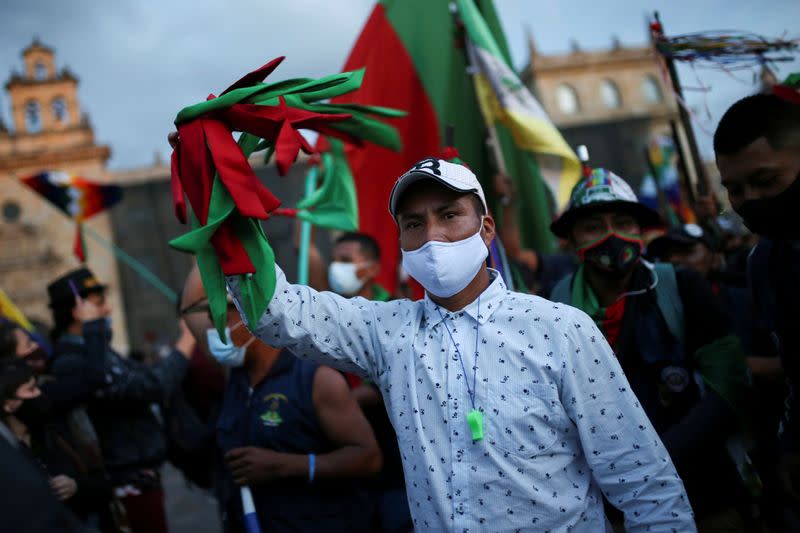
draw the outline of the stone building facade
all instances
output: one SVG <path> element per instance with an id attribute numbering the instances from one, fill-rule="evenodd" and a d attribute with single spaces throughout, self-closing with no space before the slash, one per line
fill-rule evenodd
<path id="1" fill-rule="evenodd" d="M 651 47 L 623 47 L 616 40 L 609 50 L 586 51 L 573 44 L 570 53 L 555 55 L 539 54 L 533 42 L 529 40 L 530 58 L 522 73 L 522 79 L 535 93 L 550 117 L 572 147 L 583 144 L 588 146 L 592 165 L 609 168 L 636 185 L 647 171 L 642 151 L 653 134 L 670 134 L 669 120 L 677 119 L 677 110 Z"/>
<path id="2" fill-rule="evenodd" d="M 113 179 L 105 167 L 111 153 L 109 146 L 97 143 L 87 115 L 82 112 L 78 96 L 78 79 L 68 69 L 57 69 L 54 50 L 35 40 L 22 53 L 23 71 L 11 75 L 5 86 L 11 105 L 11 124 L 0 122 L 0 217 L 0 285 L 30 319 L 49 325 L 50 319 L 46 290 L 47 284 L 56 277 L 80 266 L 72 251 L 75 227 L 71 220 L 36 193 L 19 182 L 20 178 L 48 170 L 57 170 L 107 184 Z M 109 298 L 114 310 L 115 333 L 114 345 L 121 350 L 127 349 L 128 342 L 116 259 L 105 249 L 87 238 L 88 265 L 102 281 L 109 284 Z M 109 214 L 103 212 L 87 221 L 87 225 L 105 239 L 113 241 Z"/>

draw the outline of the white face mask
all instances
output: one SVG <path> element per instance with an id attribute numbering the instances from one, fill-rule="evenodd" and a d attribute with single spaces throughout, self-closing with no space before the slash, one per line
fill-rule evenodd
<path id="1" fill-rule="evenodd" d="M 330 288 L 335 292 L 344 296 L 352 296 L 359 292 L 364 285 L 365 281 L 358 278 L 356 272 L 359 265 L 355 263 L 345 262 L 332 262 L 329 267 L 328 272 L 328 280 Z"/>
<path id="2" fill-rule="evenodd" d="M 475 277 L 488 256 L 488 249 L 481 236 L 480 228 L 477 233 L 464 240 L 453 242 L 429 241 L 417 250 L 411 251 L 402 250 L 402 267 L 425 288 L 428 293 L 441 298 L 448 298 L 463 290 Z"/>
<path id="3" fill-rule="evenodd" d="M 234 345 L 231 337 L 231 332 L 241 326 L 241 321 L 232 328 L 225 327 L 225 335 L 230 344 L 224 343 L 220 337 L 216 329 L 207 329 L 207 338 L 209 350 L 213 358 L 221 365 L 232 368 L 242 366 L 244 363 L 246 352 L 250 344 L 255 341 L 255 337 L 251 337 L 244 345 L 240 346 Z"/>

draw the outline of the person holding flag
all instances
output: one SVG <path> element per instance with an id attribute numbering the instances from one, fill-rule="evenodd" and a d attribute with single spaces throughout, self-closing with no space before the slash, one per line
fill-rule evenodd
<path id="1" fill-rule="evenodd" d="M 289 348 L 294 355 L 367 377 L 379 387 L 399 442 L 414 527 L 420 531 L 532 530 L 602 531 L 608 524 L 603 511 L 603 496 L 624 513 L 627 531 L 695 531 L 693 515 L 680 478 L 600 330 L 588 316 L 573 308 L 507 290 L 497 273 L 484 265 L 495 226 L 476 175 L 464 166 L 429 157 L 415 165 L 395 182 L 388 208 L 399 230 L 404 269 L 426 289 L 423 301 L 372 302 L 289 284 L 281 268 L 275 265 L 276 286 L 266 313 L 248 324 L 241 289 L 245 275 L 227 276 L 227 283 L 246 326 L 255 336 L 273 346 Z"/>

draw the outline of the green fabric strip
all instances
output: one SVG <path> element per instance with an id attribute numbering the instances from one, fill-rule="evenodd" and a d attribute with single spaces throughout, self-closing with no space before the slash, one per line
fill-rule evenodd
<path id="1" fill-rule="evenodd" d="M 379 284 L 375 284 L 372 286 L 373 296 L 372 300 L 380 302 L 386 302 L 390 300 L 391 296 L 389 292 Z"/>
<path id="2" fill-rule="evenodd" d="M 746 356 L 739 338 L 734 335 L 719 338 L 695 351 L 693 358 L 695 367 L 702 377 L 705 384 L 725 400 L 740 418 L 744 419 L 747 411 L 747 392 L 750 388 L 748 367 L 746 361 Z"/>
<path id="3" fill-rule="evenodd" d="M 570 305 L 583 311 L 588 315 L 600 326 L 605 315 L 605 309 L 601 307 L 595 294 L 585 277 L 585 266 L 582 262 L 578 267 L 574 276 L 571 292 L 571 300 Z"/>
<path id="4" fill-rule="evenodd" d="M 354 180 L 344 153 L 344 146 L 342 142 L 333 138 L 327 138 L 331 151 L 322 155 L 322 162 L 324 170 L 322 185 L 309 196 L 301 200 L 297 205 L 298 210 L 297 217 L 310 222 L 315 225 L 342 231 L 356 231 L 358 227 L 358 204 Z"/>

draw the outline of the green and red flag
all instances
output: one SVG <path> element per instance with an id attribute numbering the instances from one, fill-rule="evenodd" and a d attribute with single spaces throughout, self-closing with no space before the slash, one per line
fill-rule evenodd
<path id="1" fill-rule="evenodd" d="M 344 66 L 344 70 L 366 68 L 370 74 L 357 93 L 335 98 L 332 102 L 367 102 L 408 111 L 408 116 L 402 120 L 389 120 L 398 130 L 403 146 L 403 152 L 392 153 L 379 146 L 347 147 L 345 151 L 355 180 L 358 198 L 360 228 L 378 241 L 382 250 L 382 268 L 378 282 L 392 292 L 396 285 L 396 266 L 399 261 L 397 230 L 387 208 L 388 197 L 395 179 L 418 160 L 442 153 L 444 128 L 450 124 L 455 130 L 454 144 L 463 159 L 475 172 L 489 193 L 492 189 L 492 167 L 486 145 L 487 129 L 473 81 L 469 74 L 464 29 L 454 18 L 447 0 L 382 0 L 373 9 Z M 523 239 L 526 245 L 542 250 L 552 246 L 552 238 L 547 230 L 550 218 L 546 187 L 528 148 L 515 145 L 511 130 L 500 123 L 497 129 L 507 150 L 506 162 L 508 170 L 516 181 L 523 210 Z M 484 0 L 477 3 L 477 9 L 505 64 L 511 64 L 508 48 L 492 1 Z"/>
<path id="2" fill-rule="evenodd" d="M 23 183 L 45 198 L 76 223 L 76 233 L 73 248 L 73 254 L 82 262 L 86 262 L 86 249 L 83 234 L 83 222 L 89 218 L 111 207 L 120 201 L 122 197 L 122 191 L 119 186 L 113 185 L 100 184 L 79 176 L 75 176 L 61 171 L 44 171 L 31 176 L 20 178 Z"/>

